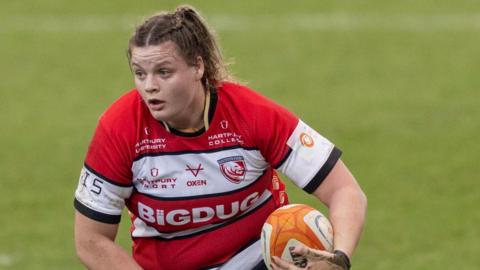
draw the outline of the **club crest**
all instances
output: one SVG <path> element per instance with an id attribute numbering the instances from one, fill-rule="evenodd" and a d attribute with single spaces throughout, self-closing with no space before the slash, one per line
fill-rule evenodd
<path id="1" fill-rule="evenodd" d="M 244 160 L 243 156 L 234 156 L 225 158 L 216 161 L 219 163 L 220 170 L 225 177 L 230 181 L 236 184 L 237 184 L 244 180 L 246 172 L 246 164 Z"/>

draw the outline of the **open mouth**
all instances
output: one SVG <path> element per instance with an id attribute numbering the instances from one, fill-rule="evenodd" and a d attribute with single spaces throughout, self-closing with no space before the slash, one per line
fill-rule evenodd
<path id="1" fill-rule="evenodd" d="M 165 102 L 161 100 L 157 99 L 148 99 L 147 102 L 149 106 L 152 110 L 160 110 L 163 106 Z"/>

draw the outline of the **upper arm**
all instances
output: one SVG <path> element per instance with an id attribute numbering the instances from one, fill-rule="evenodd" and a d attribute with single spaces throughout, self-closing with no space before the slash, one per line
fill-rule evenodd
<path id="1" fill-rule="evenodd" d="M 356 180 L 347 167 L 340 158 L 334 166 L 330 172 L 324 180 L 321 185 L 319 185 L 313 193 L 316 196 L 326 205 L 329 206 L 333 198 L 338 192 L 347 191 L 358 193 L 362 193 L 361 189 Z"/>
<path id="2" fill-rule="evenodd" d="M 117 233 L 118 228 L 118 224 L 110 224 L 97 221 L 87 217 L 75 210 L 75 238 L 81 239 L 83 236 L 92 235 L 102 235 L 114 241 Z"/>
<path id="3" fill-rule="evenodd" d="M 119 245 L 114 242 L 118 228 L 118 224 L 111 224 L 99 222 L 89 218 L 77 211 L 75 215 L 75 241 L 77 254 L 84 265 L 89 269 L 126 269 L 130 270 L 135 269 L 142 269 L 134 259 Z"/>
<path id="4" fill-rule="evenodd" d="M 86 247 L 91 249 L 92 245 L 105 240 L 112 242 L 115 238 L 120 220 L 122 211 L 125 205 L 125 199 L 129 197 L 133 189 L 130 179 L 122 172 L 128 169 L 127 161 L 125 161 L 123 151 L 118 151 L 120 143 L 111 139 L 116 137 L 111 135 L 104 127 L 100 121 L 90 144 L 84 165 L 81 171 L 77 187 L 75 193 L 74 206 L 76 210 L 75 217 L 75 239 L 78 252 L 80 252 Z"/>
<path id="5" fill-rule="evenodd" d="M 75 243 L 77 251 L 80 256 L 82 252 L 88 251 L 90 249 L 100 241 L 108 240 L 114 242 L 118 229 L 118 224 L 110 224 L 97 221 L 87 217 L 76 210 L 75 215 L 75 222 L 74 226 L 75 236 Z"/>

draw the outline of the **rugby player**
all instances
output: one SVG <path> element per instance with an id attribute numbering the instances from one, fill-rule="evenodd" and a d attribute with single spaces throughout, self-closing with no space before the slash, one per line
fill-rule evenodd
<path id="1" fill-rule="evenodd" d="M 150 17 L 136 29 L 128 44 L 128 57 L 136 88 L 126 93 L 113 103 L 101 116 L 88 150 L 75 195 L 75 240 L 77 253 L 84 265 L 91 269 L 265 269 L 259 243 L 262 225 L 273 210 L 289 202 L 284 185 L 275 172 L 283 172 L 301 189 L 314 195 L 329 208 L 331 222 L 334 228 L 335 252 L 313 256 L 323 263 L 316 266 L 313 259 L 311 269 L 347 269 L 362 230 L 366 208 L 366 198 L 359 185 L 340 158 L 341 152 L 336 146 L 292 113 L 246 86 L 234 82 L 230 77 L 215 38 L 197 11 L 189 6 L 180 6 L 173 12 L 163 12 Z M 124 206 L 128 208 L 131 218 L 132 256 L 114 242 Z M 275 258 L 272 267 L 276 269 L 295 269 L 294 265 Z M 295 252 L 309 256 L 317 251 L 299 247 Z"/>

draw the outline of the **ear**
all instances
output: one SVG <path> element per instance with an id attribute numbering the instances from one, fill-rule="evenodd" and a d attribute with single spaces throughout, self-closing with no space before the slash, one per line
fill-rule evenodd
<path id="1" fill-rule="evenodd" d="M 195 79 L 200 80 L 202 79 L 205 71 L 205 67 L 203 59 L 201 56 L 197 56 L 196 58 L 195 69 Z"/>

